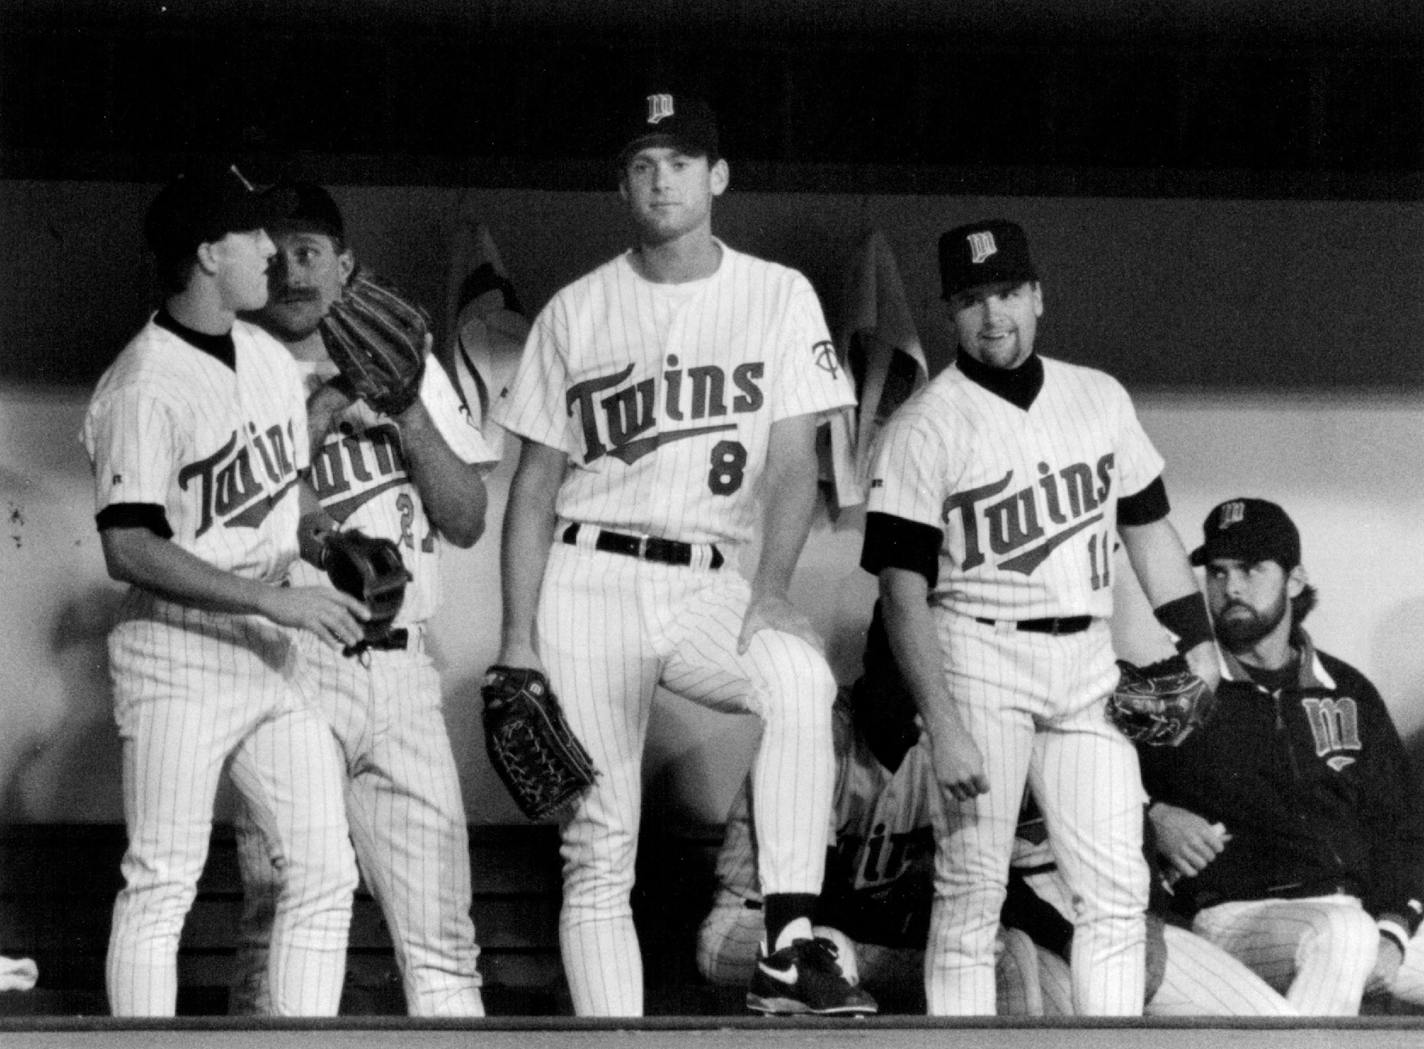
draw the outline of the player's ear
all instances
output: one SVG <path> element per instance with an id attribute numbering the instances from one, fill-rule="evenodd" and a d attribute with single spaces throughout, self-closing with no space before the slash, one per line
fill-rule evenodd
<path id="1" fill-rule="evenodd" d="M 342 286 L 346 285 L 355 270 L 356 262 L 352 249 L 345 248 L 337 255 L 339 280 Z"/>
<path id="2" fill-rule="evenodd" d="M 1035 317 L 1041 317 L 1043 313 L 1043 301 L 1040 281 L 1030 281 L 1031 293 Z"/>
<path id="3" fill-rule="evenodd" d="M 199 268 L 211 275 L 217 272 L 219 264 L 217 246 L 216 242 L 205 242 L 198 245 L 195 254 Z"/>
<path id="4" fill-rule="evenodd" d="M 729 166 L 724 158 L 719 158 L 711 167 L 709 173 L 710 186 L 713 196 L 720 196 L 728 187 L 730 179 Z"/>
<path id="5" fill-rule="evenodd" d="M 1308 585 L 1308 575 L 1303 565 L 1297 565 L 1287 573 L 1286 584 L 1287 595 L 1293 600 L 1299 598 Z"/>

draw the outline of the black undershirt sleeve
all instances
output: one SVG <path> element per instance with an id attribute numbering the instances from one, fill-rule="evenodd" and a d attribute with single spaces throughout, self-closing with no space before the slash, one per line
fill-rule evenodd
<path id="1" fill-rule="evenodd" d="M 1170 514 L 1170 506 L 1164 483 L 1160 475 L 1137 493 L 1121 499 L 1118 504 L 1117 515 L 1117 525 L 1138 526 L 1149 524 L 1165 518 Z"/>
<path id="2" fill-rule="evenodd" d="M 167 520 L 165 508 L 156 504 L 126 503 L 117 503 L 108 505 L 96 515 L 96 525 L 100 531 L 112 528 L 128 528 L 139 527 L 147 529 L 163 539 L 172 539 L 173 532 Z"/>
<path id="3" fill-rule="evenodd" d="M 867 514 L 861 564 L 866 571 L 878 576 L 885 568 L 898 568 L 916 572 L 924 576 L 931 588 L 938 584 L 939 552 L 943 542 L 943 532 L 938 528 L 884 513 L 871 512 Z"/>

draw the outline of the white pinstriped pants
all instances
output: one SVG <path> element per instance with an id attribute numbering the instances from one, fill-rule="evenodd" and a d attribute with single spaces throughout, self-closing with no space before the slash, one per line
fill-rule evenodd
<path id="1" fill-rule="evenodd" d="M 564 965 L 577 1015 L 634 1016 L 643 1014 L 642 963 L 630 907 L 642 796 L 642 755 L 651 706 L 658 685 L 711 709 L 756 713 L 764 725 L 753 765 L 753 818 L 757 830 L 759 879 L 767 892 L 820 894 L 835 776 L 830 712 L 837 688 L 825 659 L 803 640 L 774 630 L 758 632 L 745 655 L 737 655 L 736 644 L 749 598 L 749 585 L 736 571 L 673 566 L 587 549 L 581 533 L 579 548 L 556 542 L 549 555 L 537 618 L 537 647 L 573 730 L 587 748 L 600 775 L 563 827 L 564 895 L 559 928 Z"/>
<path id="2" fill-rule="evenodd" d="M 1291 1016 L 1299 1014 L 1288 1002 L 1245 965 L 1219 947 L 1185 929 L 1169 924 L 1162 927 L 1165 956 L 1161 983 L 1143 1013 L 1149 1016 Z M 1040 977 L 1046 1015 L 1074 1015 L 1068 964 L 1051 952 L 1040 949 Z M 1073 912 L 1072 895 L 1059 871 L 1050 870 L 1028 875 L 1026 881 L 1035 894 L 1052 905 L 1059 913 L 1069 917 Z"/>
<path id="3" fill-rule="evenodd" d="M 1194 917 L 1193 930 L 1244 963 L 1278 991 L 1304 1016 L 1352 1016 L 1358 1014 L 1364 989 L 1377 957 L 1379 928 L 1354 896 L 1338 895 L 1297 899 L 1274 899 L 1225 902 L 1202 910 Z"/>
<path id="4" fill-rule="evenodd" d="M 1164 928 L 1167 957 L 1162 983 L 1143 1014 L 1153 1017 L 1202 1017 L 1299 1016 L 1296 1009 L 1245 965 L 1205 939 L 1179 927 L 1169 925 Z M 1067 963 L 1050 951 L 1039 947 L 1039 972 L 1045 1016 L 1072 1016 L 1071 977 Z"/>
<path id="5" fill-rule="evenodd" d="M 1082 633 L 1058 637 L 996 628 L 967 617 L 936 611 L 936 621 L 950 693 L 985 762 L 990 791 L 967 803 L 932 795 L 937 847 L 934 902 L 925 974 L 929 1013 L 936 1015 L 992 1015 L 995 1011 L 993 949 L 1025 782 L 1029 782 L 1043 811 L 1058 862 L 1077 899 L 1072 971 L 1075 1011 L 1080 1015 L 1140 1015 L 1144 995 L 1145 925 L 1149 873 L 1142 851 L 1142 789 L 1135 749 L 1106 718 L 1105 699 L 1118 677 L 1107 623 L 1099 620 Z"/>
<path id="6" fill-rule="evenodd" d="M 206 860 L 219 777 L 226 766 L 237 789 L 271 826 L 287 857 L 283 889 L 276 903 L 269 974 L 274 1012 L 283 1015 L 335 1015 L 341 994 L 352 896 L 357 876 L 341 800 L 342 770 L 336 742 L 324 719 L 309 706 L 289 633 L 261 618 L 203 612 L 159 601 L 156 614 L 123 622 L 110 636 L 109 653 L 115 688 L 115 715 L 122 744 L 124 803 L 129 842 L 122 864 L 125 886 L 116 899 L 106 969 L 110 1007 L 115 1016 L 172 1016 L 177 1008 L 177 943 Z"/>
<path id="7" fill-rule="evenodd" d="M 362 659 L 346 658 L 307 635 L 298 644 L 318 675 L 317 705 L 332 726 L 345 757 L 346 808 L 360 869 L 385 915 L 402 978 L 410 1016 L 484 1016 L 473 918 L 468 832 L 457 770 L 442 712 L 439 675 L 424 647 L 424 627 L 411 627 L 409 649 L 398 651 L 371 651 Z M 270 835 L 257 825 L 246 806 L 239 805 L 235 822 L 244 893 L 232 1012 L 269 1013 L 272 1009 L 265 962 L 282 862 Z"/>

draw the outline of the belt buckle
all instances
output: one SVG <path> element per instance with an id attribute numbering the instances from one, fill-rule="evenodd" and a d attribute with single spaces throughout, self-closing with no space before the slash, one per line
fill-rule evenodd
<path id="1" fill-rule="evenodd" d="M 650 537 L 645 534 L 638 536 L 638 544 L 636 557 L 641 560 L 647 560 L 647 551 Z"/>
<path id="2" fill-rule="evenodd" d="M 1054 617 L 1050 619 L 1050 625 L 1049 635 L 1055 637 L 1060 636 L 1061 630 L 1062 619 L 1058 617 Z"/>

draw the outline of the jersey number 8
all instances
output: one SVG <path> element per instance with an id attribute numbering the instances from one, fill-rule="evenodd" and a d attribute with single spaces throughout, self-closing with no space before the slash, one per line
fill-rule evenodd
<path id="1" fill-rule="evenodd" d="M 747 456 L 746 449 L 737 441 L 720 441 L 711 450 L 711 468 L 708 474 L 708 483 L 710 491 L 716 495 L 730 495 L 738 490 L 743 482 Z"/>

